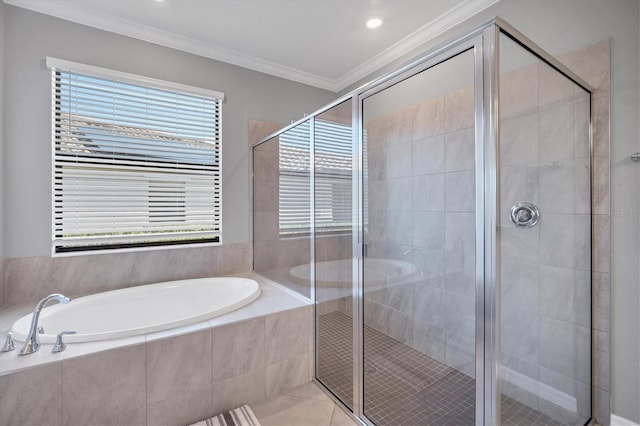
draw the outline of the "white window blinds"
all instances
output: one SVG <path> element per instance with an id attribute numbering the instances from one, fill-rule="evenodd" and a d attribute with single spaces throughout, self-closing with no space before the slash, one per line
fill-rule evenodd
<path id="1" fill-rule="evenodd" d="M 316 119 L 314 130 L 315 184 L 315 224 L 316 232 L 337 232 L 351 229 L 352 179 L 352 130 L 351 126 L 324 120 Z M 280 135 L 279 158 L 280 177 L 279 184 L 279 221 L 280 235 L 292 235 L 309 232 L 311 223 L 310 198 L 310 142 L 309 122 L 304 122 Z"/>
<path id="2" fill-rule="evenodd" d="M 53 245 L 55 253 L 179 244 L 220 242 L 221 228 L 221 206 L 220 129 L 221 99 L 125 81 L 93 75 L 53 67 L 54 152 L 53 157 Z"/>

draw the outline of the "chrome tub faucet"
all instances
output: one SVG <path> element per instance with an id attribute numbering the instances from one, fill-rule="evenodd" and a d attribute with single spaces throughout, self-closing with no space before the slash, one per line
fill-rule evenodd
<path id="1" fill-rule="evenodd" d="M 61 294 L 51 294 L 40 301 L 36 306 L 33 315 L 29 331 L 25 343 L 20 352 L 19 355 L 26 355 L 31 354 L 39 350 L 40 345 L 39 340 L 39 328 L 38 323 L 40 314 L 43 308 L 47 306 L 51 302 L 57 302 L 63 304 L 65 304 L 71 301 L 71 299 Z"/>

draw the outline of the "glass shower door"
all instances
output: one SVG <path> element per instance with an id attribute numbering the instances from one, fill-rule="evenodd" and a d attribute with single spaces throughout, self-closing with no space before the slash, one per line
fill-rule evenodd
<path id="1" fill-rule="evenodd" d="M 314 223 L 316 346 L 316 376 L 338 399 L 353 410 L 354 367 L 353 356 L 353 304 L 352 297 L 353 275 L 352 224 L 353 146 L 352 101 L 348 100 L 317 116 L 314 121 L 314 161 Z"/>
<path id="2" fill-rule="evenodd" d="M 377 425 L 425 425 L 430 424 L 475 425 L 476 373 L 476 176 L 474 78 L 474 51 L 470 49 L 365 98 L 362 102 L 363 118 L 363 205 L 364 243 L 367 249 L 363 267 L 363 352 L 364 364 L 363 393 L 364 415 Z"/>
<path id="3" fill-rule="evenodd" d="M 506 36 L 500 35 L 500 152 L 499 235 L 500 362 L 499 367 L 501 425 L 519 424 L 525 417 L 530 424 L 558 424 L 583 425 L 591 417 L 591 279 L 590 106 L 589 93 Z"/>

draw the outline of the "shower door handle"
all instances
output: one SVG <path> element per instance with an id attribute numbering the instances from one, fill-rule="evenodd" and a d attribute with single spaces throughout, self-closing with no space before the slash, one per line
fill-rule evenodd
<path id="1" fill-rule="evenodd" d="M 525 202 L 519 202 L 512 207 L 510 216 L 512 221 L 517 227 L 530 228 L 536 225 L 540 217 L 540 213 L 538 207 L 531 203 Z"/>

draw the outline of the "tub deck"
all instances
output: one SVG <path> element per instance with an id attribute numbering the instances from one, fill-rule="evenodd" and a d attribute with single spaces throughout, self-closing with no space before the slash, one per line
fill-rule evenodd
<path id="1" fill-rule="evenodd" d="M 65 351 L 57 354 L 50 353 L 53 345 L 42 343 L 39 352 L 26 356 L 17 355 L 23 343 L 16 341 L 16 350 L 5 353 L 0 353 L 0 376 L 33 367 L 115 348 L 140 344 L 151 341 L 182 335 L 209 328 L 213 328 L 310 305 L 310 301 L 278 284 L 254 272 L 229 275 L 229 277 L 251 278 L 260 284 L 261 295 L 250 304 L 229 313 L 218 316 L 212 319 L 189 325 L 152 333 L 130 337 L 82 343 L 69 343 Z M 37 301 L 30 303 L 0 308 L 0 332 L 4 333 L 10 330 L 13 323 L 18 319 L 32 312 Z"/>

